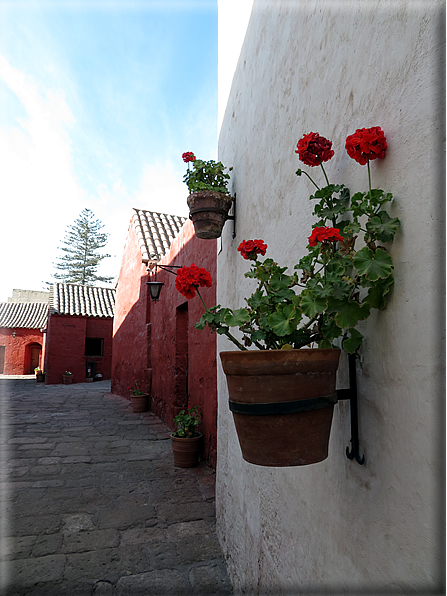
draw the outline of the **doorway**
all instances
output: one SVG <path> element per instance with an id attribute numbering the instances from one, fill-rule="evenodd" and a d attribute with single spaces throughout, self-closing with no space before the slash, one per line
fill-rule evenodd
<path id="1" fill-rule="evenodd" d="M 42 347 L 40 345 L 36 344 L 30 347 L 30 365 L 29 374 L 33 374 L 35 368 L 40 367 Z"/>
<path id="2" fill-rule="evenodd" d="M 188 303 L 185 303 L 176 308 L 176 327 L 175 350 L 175 406 L 182 408 L 187 408 L 189 399 L 188 390 Z"/>

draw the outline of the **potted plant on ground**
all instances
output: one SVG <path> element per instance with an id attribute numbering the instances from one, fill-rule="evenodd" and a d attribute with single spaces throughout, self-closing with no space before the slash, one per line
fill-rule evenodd
<path id="1" fill-rule="evenodd" d="M 45 374 L 40 367 L 36 367 L 34 370 L 34 372 L 36 376 L 36 382 L 44 382 L 45 378 Z"/>
<path id="2" fill-rule="evenodd" d="M 197 430 L 200 420 L 199 406 L 194 406 L 181 411 L 173 420 L 176 430 L 171 434 L 171 438 L 174 460 L 174 464 L 179 467 L 193 467 L 199 464 L 200 444 L 202 436 Z"/>
<path id="3" fill-rule="evenodd" d="M 196 236 L 202 239 L 214 239 L 220 237 L 232 203 L 233 199 L 228 193 L 227 185 L 230 177 L 222 163 L 213 161 L 204 161 L 197 159 L 191 151 L 182 154 L 183 162 L 188 163 L 188 169 L 183 179 L 187 185 L 190 193 L 187 201 Z"/>
<path id="4" fill-rule="evenodd" d="M 63 374 L 63 383 L 66 384 L 72 384 L 73 380 L 73 373 L 69 371 L 65 371 Z"/>
<path id="5" fill-rule="evenodd" d="M 146 412 L 148 408 L 148 401 L 149 395 L 139 389 L 136 378 L 131 377 L 135 384 L 135 389 L 128 388 L 131 392 L 131 398 L 132 408 L 134 413 L 139 413 Z"/>
<path id="6" fill-rule="evenodd" d="M 318 218 L 308 238 L 307 255 L 301 258 L 291 274 L 272 259 L 258 260 L 266 254 L 267 246 L 263 240 L 244 240 L 237 250 L 252 264 L 245 276 L 258 284 L 244 307 L 234 310 L 218 305 L 207 309 L 198 289 L 209 285 L 209 272 L 195 266 L 178 269 L 176 288 L 189 299 L 197 292 L 206 309 L 196 327 L 201 330 L 206 326 L 231 340 L 240 351 L 221 352 L 220 356 L 228 384 L 230 403 L 244 459 L 257 465 L 278 466 L 304 465 L 322 461 L 327 457 L 333 407 L 337 400 L 335 384 L 340 351 L 338 343 L 349 353 L 356 353 L 364 337 L 355 327 L 368 317 L 372 308 L 384 310 L 394 283 L 392 258 L 384 244 L 391 242 L 400 224 L 399 220 L 388 215 L 384 206 L 392 201 L 392 194 L 371 187 L 370 161 L 385 158 L 387 143 L 383 132 L 379 127 L 360 129 L 346 139 L 347 154 L 362 165 L 367 165 L 369 190 L 351 195 L 347 186 L 330 184 L 323 163 L 332 159 L 332 142 L 311 131 L 297 143 L 298 158 L 307 165 L 321 167 L 326 185 L 320 188 L 307 172 L 298 169 L 296 175 L 307 175 L 317 189 L 309 199 L 316 202 L 313 213 Z M 239 340 L 229 331 L 233 326 L 239 329 Z M 356 242 L 362 231 L 363 245 L 356 249 Z M 301 349 L 315 344 L 317 348 Z"/>

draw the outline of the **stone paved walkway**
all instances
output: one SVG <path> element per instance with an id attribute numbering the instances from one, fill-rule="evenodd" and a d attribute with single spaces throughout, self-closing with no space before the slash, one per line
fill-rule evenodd
<path id="1" fill-rule="evenodd" d="M 46 386 L 32 379 L 0 379 L 1 450 L 0 569 L 0 594 L 7 596 L 85 596 L 123 596 L 228 595 L 232 593 L 220 548 L 215 534 L 214 471 L 203 464 L 193 470 L 174 467 L 168 428 L 152 413 L 134 414 L 129 401 L 110 394 L 110 381 L 85 384 Z"/>

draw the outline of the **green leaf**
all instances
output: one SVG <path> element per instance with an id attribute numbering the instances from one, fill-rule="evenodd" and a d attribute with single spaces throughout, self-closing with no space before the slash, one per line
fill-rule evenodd
<path id="1" fill-rule="evenodd" d="M 248 310 L 241 308 L 236 310 L 232 313 L 227 314 L 224 319 L 225 324 L 231 327 L 238 327 L 250 321 L 250 316 Z"/>
<path id="2" fill-rule="evenodd" d="M 248 300 L 247 298 L 247 303 L 253 308 L 255 309 L 261 306 L 262 303 L 264 302 L 265 298 L 263 294 L 260 290 L 257 290 Z"/>
<path id="3" fill-rule="evenodd" d="M 296 309 L 294 306 L 289 304 L 284 307 L 280 308 L 268 318 L 268 323 L 272 331 L 277 335 L 281 337 L 288 335 L 295 331 L 298 324 L 301 319 L 301 311 Z"/>
<path id="4" fill-rule="evenodd" d="M 336 323 L 335 319 L 332 315 L 321 327 L 321 332 L 324 338 L 330 340 L 334 339 L 338 337 L 342 334 L 342 330 Z"/>
<path id="5" fill-rule="evenodd" d="M 378 240 L 384 242 L 392 241 L 395 234 L 400 225 L 400 221 L 397 217 L 391 219 L 386 211 L 381 211 L 376 215 L 374 216 L 367 222 L 366 227 L 367 231 L 375 235 Z"/>
<path id="6" fill-rule="evenodd" d="M 359 223 L 356 221 L 352 221 L 354 222 L 346 222 L 345 226 L 344 227 L 341 231 L 341 234 L 345 237 L 350 237 L 354 235 L 359 233 L 361 228 Z"/>
<path id="7" fill-rule="evenodd" d="M 324 339 L 319 341 L 318 342 L 318 347 L 321 349 L 329 349 L 333 347 L 331 341 L 327 340 L 328 339 Z"/>
<path id="8" fill-rule="evenodd" d="M 368 294 L 364 299 L 364 303 L 368 303 L 372 308 L 376 308 L 382 310 L 386 307 L 387 302 L 389 293 L 393 286 L 394 282 L 393 276 L 389 276 L 389 277 L 376 283 L 370 287 Z"/>
<path id="9" fill-rule="evenodd" d="M 303 290 L 301 294 L 301 300 L 300 304 L 302 311 L 307 318 L 312 318 L 317 315 L 322 313 L 327 307 L 327 299 L 323 297 L 315 297 L 313 293 L 312 293 L 307 290 Z"/>
<path id="10" fill-rule="evenodd" d="M 353 328 L 349 328 L 350 337 L 344 340 L 342 344 L 344 349 L 349 353 L 352 354 L 356 351 L 361 344 L 364 336 L 360 332 Z"/>
<path id="11" fill-rule="evenodd" d="M 335 318 L 336 324 L 341 328 L 355 327 L 360 319 L 362 320 L 368 317 L 370 312 L 370 304 L 360 304 L 354 301 L 333 300 L 333 299 L 329 301 L 328 308 L 330 312 L 336 312 Z"/>
<path id="12" fill-rule="evenodd" d="M 368 280 L 375 281 L 381 278 L 386 278 L 390 276 L 393 270 L 393 265 L 392 260 L 388 253 L 382 249 L 377 249 L 375 253 L 368 247 L 364 247 L 356 254 L 353 261 L 355 267 L 359 273 L 359 275 L 365 275 Z"/>

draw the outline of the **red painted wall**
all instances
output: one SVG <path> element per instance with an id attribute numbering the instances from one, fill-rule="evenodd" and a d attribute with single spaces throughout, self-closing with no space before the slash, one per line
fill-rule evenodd
<path id="1" fill-rule="evenodd" d="M 86 362 L 95 362 L 96 373 L 101 373 L 103 379 L 111 379 L 112 335 L 113 319 L 109 318 L 72 316 L 52 314 L 49 318 L 48 322 L 45 355 L 45 384 L 55 384 L 62 383 L 62 375 L 67 370 L 73 373 L 73 383 L 86 382 Z M 102 357 L 85 356 L 85 337 L 104 338 L 104 352 Z"/>
<path id="2" fill-rule="evenodd" d="M 0 328 L 0 346 L 5 346 L 5 357 L 3 374 L 8 375 L 16 375 L 33 374 L 35 370 L 31 370 L 31 345 L 38 345 L 43 346 L 44 340 L 44 334 L 37 329 L 28 329 L 20 328 L 12 329 Z M 43 369 L 43 358 L 41 352 L 39 367 Z M 13 338 L 13 332 L 17 334 Z"/>
<path id="3" fill-rule="evenodd" d="M 207 330 L 199 331 L 194 327 L 204 310 L 199 298 L 187 300 L 175 288 L 175 275 L 168 272 L 158 271 L 157 280 L 165 283 L 158 303 L 151 303 L 146 282 L 154 278 L 147 275 L 146 266 L 141 263 L 141 255 L 134 229 L 131 223 L 125 249 L 116 296 L 112 368 L 112 392 L 129 398 L 128 386 L 132 386 L 132 377 L 136 377 L 139 383 L 151 396 L 151 410 L 173 429 L 173 419 L 180 410 L 190 406 L 199 405 L 202 415 L 200 430 L 204 436 L 202 456 L 212 465 L 216 466 L 217 416 L 216 345 L 216 338 Z M 192 223 L 187 221 L 178 237 L 174 240 L 169 254 L 163 259 L 162 264 L 189 266 L 193 263 L 210 271 L 214 282 L 216 275 L 216 240 L 199 240 L 194 235 Z M 206 303 L 211 306 L 215 304 L 215 286 L 200 290 Z"/>

